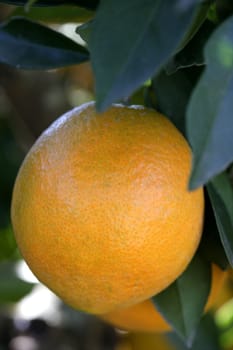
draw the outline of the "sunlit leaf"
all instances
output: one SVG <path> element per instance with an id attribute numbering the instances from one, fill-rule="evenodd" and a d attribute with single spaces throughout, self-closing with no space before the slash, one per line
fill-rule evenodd
<path id="1" fill-rule="evenodd" d="M 63 6 L 51 7 L 32 7 L 29 11 L 25 11 L 25 7 L 20 7 L 16 8 L 12 13 L 11 11 L 10 17 L 21 16 L 25 18 L 37 21 L 37 20 L 42 21 L 46 23 L 68 23 L 70 22 L 81 23 L 91 19 L 93 15 L 93 12 L 80 7 L 71 6 L 67 6 Z"/>
<path id="2" fill-rule="evenodd" d="M 99 3 L 99 0 L 37 0 L 32 4 L 35 6 L 43 6 L 47 7 L 49 6 L 68 5 L 75 5 L 86 8 L 91 10 L 95 10 L 97 7 Z M 11 4 L 18 6 L 24 6 L 27 4 L 28 0 L 1 0 L 2 3 Z"/>
<path id="3" fill-rule="evenodd" d="M 60 67 L 73 64 L 77 64 L 88 60 L 89 56 L 88 52 L 85 48 L 59 33 L 42 25 L 23 18 L 14 18 L 0 26 L 0 39 L 1 43 L 0 58 L 0 62 L 9 64 L 18 68 L 31 69 L 48 69 Z"/>

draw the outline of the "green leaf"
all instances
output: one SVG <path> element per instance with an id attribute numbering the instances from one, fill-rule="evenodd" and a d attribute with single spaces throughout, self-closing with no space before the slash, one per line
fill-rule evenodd
<path id="1" fill-rule="evenodd" d="M 211 273 L 210 264 L 203 260 L 197 255 L 196 255 L 191 262 L 183 274 L 173 283 L 166 289 L 154 297 L 153 300 L 158 309 L 179 335 L 187 344 L 191 344 L 195 335 L 195 332 L 202 316 L 205 305 L 210 291 L 211 279 Z"/>
<path id="2" fill-rule="evenodd" d="M 169 61 L 166 66 L 166 72 L 169 74 L 175 73 L 179 69 L 194 66 L 203 66 L 205 63 L 203 52 L 206 42 L 215 28 L 214 24 L 208 21 L 206 21 L 199 30 L 189 43 L 170 60 Z"/>
<path id="3" fill-rule="evenodd" d="M 202 1 L 199 6 L 195 16 L 189 29 L 185 35 L 180 46 L 179 45 L 179 50 L 182 50 L 189 42 L 195 35 L 204 22 L 207 17 L 208 12 L 210 8 L 210 5 L 211 1 Z"/>
<path id="4" fill-rule="evenodd" d="M 215 217 L 221 240 L 225 250 L 228 260 L 233 268 L 233 191 L 231 183 L 226 173 L 222 173 L 214 178 L 212 180 L 207 186 L 208 191 L 212 205 Z"/>
<path id="5" fill-rule="evenodd" d="M 1 43 L 0 58 L 0 62 L 19 68 L 28 69 L 49 69 L 56 68 L 68 65 L 77 64 L 88 60 L 89 55 L 87 50 L 70 39 L 59 33 L 40 24 L 21 18 L 15 18 L 0 26 L 0 39 Z"/>
<path id="6" fill-rule="evenodd" d="M 213 209 L 210 200 L 209 196 L 207 192 L 205 192 L 205 205 L 204 224 L 202 238 L 198 250 L 201 255 L 211 263 L 215 263 L 217 265 L 223 270 L 225 270 L 229 267 L 229 263 L 223 246 L 220 237 L 219 232 L 214 215 Z"/>
<path id="7" fill-rule="evenodd" d="M 22 280 L 17 276 L 16 271 L 16 263 L 1 263 L 0 266 L 0 304 L 16 302 L 18 301 L 31 292 L 31 291 L 34 286 L 34 284 L 26 282 Z"/>
<path id="8" fill-rule="evenodd" d="M 25 7 L 24 5 L 26 11 L 29 11 L 32 6 L 38 1 L 36 0 L 27 0 L 26 5 L 25 3 Z"/>
<path id="9" fill-rule="evenodd" d="M 87 21 L 89 22 L 84 23 L 76 28 L 76 33 L 80 35 L 80 36 L 87 44 L 88 45 L 90 40 L 91 32 L 92 32 L 93 20 Z"/>
<path id="10" fill-rule="evenodd" d="M 34 7 L 30 8 L 30 11 L 25 11 L 25 7 L 19 7 L 14 10 L 10 15 L 10 17 L 21 16 L 25 18 L 37 21 L 37 20 L 49 23 L 66 23 L 70 22 L 81 23 L 89 20 L 93 17 L 93 12 L 80 7 L 70 6 L 58 6 L 56 7 Z"/>
<path id="11" fill-rule="evenodd" d="M 48 7 L 49 6 L 68 5 L 74 5 L 78 6 L 83 7 L 90 10 L 94 10 L 96 9 L 98 5 L 100 0 L 36 0 L 36 2 L 32 5 L 37 7 L 42 6 Z M 27 5 L 28 0 L 1 0 L 2 3 L 11 4 L 18 6 L 23 6 Z"/>
<path id="12" fill-rule="evenodd" d="M 189 6 L 184 6 L 177 0 L 173 1 L 165 0 L 135 0 L 131 2 L 123 0 L 102 0 L 99 7 L 93 22 L 93 28 L 90 39 L 89 46 L 91 54 L 92 63 L 96 79 L 97 109 L 102 110 L 108 107 L 111 103 L 123 98 L 127 98 L 134 91 L 143 83 L 154 74 L 158 72 L 167 61 L 170 56 L 174 53 L 189 27 L 196 13 L 198 7 L 196 3 Z M 111 34 L 111 40 L 108 39 Z"/>
<path id="13" fill-rule="evenodd" d="M 152 83 L 153 93 L 154 91 L 156 105 L 154 107 L 160 111 L 168 117 L 185 136 L 185 117 L 186 107 L 190 97 L 193 87 L 197 80 L 201 72 L 201 68 L 193 67 L 189 69 L 181 69 L 174 73 L 169 76 L 164 69 L 153 79 Z"/>
<path id="14" fill-rule="evenodd" d="M 10 117 L 6 116 L 2 108 L 1 114 L 0 121 L 0 166 L 1 172 L 0 179 L 0 251 L 1 251 L 0 255 L 2 258 L 4 257 L 3 246 L 7 245 L 8 246 L 5 257 L 11 249 L 10 247 L 12 242 L 10 238 L 11 234 L 10 223 L 10 208 L 12 195 L 12 191 L 16 176 L 21 163 L 23 162 L 24 154 L 15 140 L 15 135 L 14 135 L 10 126 Z"/>
<path id="15" fill-rule="evenodd" d="M 56 6 L 64 3 L 66 1 L 64 0 L 37 0 L 36 2 L 36 6 Z M 10 4 L 17 6 L 24 6 L 26 5 L 28 1 L 26 0 L 1 0 L 1 3 Z"/>
<path id="16" fill-rule="evenodd" d="M 202 318 L 192 345 L 188 347 L 187 347 L 175 333 L 168 334 L 167 337 L 171 343 L 171 344 L 175 346 L 175 349 L 184 350 L 221 350 L 218 337 L 218 330 L 216 325 L 214 319 L 213 315 L 209 314 L 205 314 Z"/>
<path id="17" fill-rule="evenodd" d="M 16 243 L 14 237 L 13 231 L 12 231 L 11 227 L 7 227 L 9 228 L 1 229 L 0 232 L 0 261 L 12 258 L 16 250 Z"/>
<path id="18" fill-rule="evenodd" d="M 217 20 L 219 23 L 223 21 L 231 15 L 233 14 L 233 2 L 229 0 L 222 0 L 220 1 L 216 1 L 216 13 L 215 18 L 211 18 L 214 20 Z"/>
<path id="19" fill-rule="evenodd" d="M 207 67 L 202 77 L 196 87 L 192 95 L 187 112 L 187 134 L 194 153 L 193 166 L 190 182 L 190 188 L 194 189 L 208 182 L 211 178 L 219 173 L 227 167 L 233 160 L 233 125 L 232 120 L 233 98 L 233 17 L 231 17 L 216 30 L 207 43 L 204 54 L 207 63 Z"/>

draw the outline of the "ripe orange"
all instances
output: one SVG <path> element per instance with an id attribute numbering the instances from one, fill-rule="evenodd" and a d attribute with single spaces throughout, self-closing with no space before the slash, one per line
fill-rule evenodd
<path id="1" fill-rule="evenodd" d="M 178 350 L 176 346 L 171 343 L 166 337 L 165 335 L 161 334 L 140 333 L 131 333 L 127 336 L 128 340 L 131 345 L 131 349 L 134 350 Z"/>
<path id="2" fill-rule="evenodd" d="M 163 317 L 157 310 L 151 299 L 147 300 L 127 308 L 119 309 L 106 314 L 100 316 L 103 320 L 109 323 L 118 328 L 129 331 L 154 332 L 163 332 L 171 330 L 170 326 Z M 214 304 L 217 299 L 220 290 L 224 283 L 226 275 L 226 272 L 222 270 L 216 265 L 212 264 L 212 281 L 210 293 L 204 310 L 208 310 L 215 305 Z"/>
<path id="3" fill-rule="evenodd" d="M 224 284 L 222 289 L 221 287 L 221 290 L 218 296 L 217 300 L 214 305 L 215 306 L 215 310 L 217 310 L 223 306 L 226 303 L 233 298 L 233 286 L 232 282 L 231 269 L 228 269 L 226 272 L 226 277 L 224 280 Z"/>
<path id="4" fill-rule="evenodd" d="M 128 331 L 153 332 L 163 332 L 168 331 L 172 328 L 170 326 L 156 309 L 151 299 L 147 299 L 147 300 L 131 306 L 127 308 L 119 309 L 103 315 L 100 315 L 100 318 L 105 321 L 120 329 Z"/>
<path id="5" fill-rule="evenodd" d="M 135 332 L 136 333 L 132 333 L 124 334 L 115 348 L 115 350 L 177 350 L 177 348 L 168 340 L 164 334 L 147 333 Z"/>
<path id="6" fill-rule="evenodd" d="M 12 202 L 12 222 L 17 242 L 21 253 L 36 276 L 67 303 L 78 309 L 97 314 L 106 313 L 119 307 L 126 307 L 146 299 L 164 289 L 182 273 L 195 253 L 201 236 L 203 216 L 203 189 L 189 192 L 187 188 L 191 164 L 191 151 L 185 139 L 169 120 L 153 110 L 137 107 L 127 107 L 117 104 L 101 114 L 96 113 L 94 103 L 90 102 L 65 114 L 51 125 L 40 137 L 30 151 L 23 163 L 16 180 Z"/>
<path id="7" fill-rule="evenodd" d="M 233 283 L 233 270 L 231 267 L 228 271 L 229 278 Z"/>

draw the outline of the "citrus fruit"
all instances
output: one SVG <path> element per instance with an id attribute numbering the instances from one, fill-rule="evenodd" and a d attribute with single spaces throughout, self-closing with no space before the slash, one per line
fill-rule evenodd
<path id="1" fill-rule="evenodd" d="M 228 274 L 231 281 L 233 282 L 233 270 L 231 267 L 228 271 Z"/>
<path id="2" fill-rule="evenodd" d="M 163 334 L 157 334 L 143 333 L 139 333 L 135 332 L 137 333 L 130 333 L 128 336 L 128 341 L 130 342 L 132 350 L 178 350 L 176 346 L 171 343 L 167 337 Z"/>
<path id="3" fill-rule="evenodd" d="M 164 334 L 153 333 L 132 332 L 134 333 L 123 334 L 119 340 L 114 350 L 178 350 Z"/>
<path id="4" fill-rule="evenodd" d="M 12 221 L 16 239 L 20 250 L 27 263 L 38 279 L 70 305 L 84 311 L 97 314 L 106 313 L 119 307 L 126 307 L 146 299 L 164 289 L 182 273 L 194 255 L 201 237 L 204 205 L 203 190 L 188 191 L 188 182 L 191 166 L 191 151 L 185 139 L 169 120 L 154 110 L 133 106 L 114 105 L 101 115 L 96 112 L 94 102 L 89 102 L 67 113 L 54 122 L 39 138 L 27 155 L 18 174 L 14 188 L 12 202 Z"/>
<path id="5" fill-rule="evenodd" d="M 156 309 L 151 299 L 147 299 L 147 300 L 131 306 L 127 308 L 119 309 L 106 314 L 100 316 L 101 319 L 111 324 L 117 328 L 128 331 L 154 332 L 160 332 L 169 331 L 171 328 L 162 316 Z"/>
<path id="6" fill-rule="evenodd" d="M 211 287 L 209 295 L 205 308 L 206 311 L 210 309 L 215 307 L 218 302 L 220 295 L 224 288 L 225 283 L 228 275 L 226 270 L 223 270 L 216 265 L 217 264 L 212 264 L 212 280 Z"/>
<path id="7" fill-rule="evenodd" d="M 233 298 L 233 289 L 232 278 L 231 273 L 229 268 L 226 272 L 226 279 L 225 277 L 223 286 L 218 294 L 218 297 L 214 304 L 214 309 L 216 310 L 220 308 L 226 303 Z"/>
<path id="8" fill-rule="evenodd" d="M 129 331 L 154 332 L 165 332 L 171 330 L 170 326 L 163 317 L 157 310 L 151 299 L 147 299 L 147 300 L 127 308 L 120 309 L 116 310 L 104 315 L 99 316 L 104 320 L 109 323 L 118 328 Z M 213 264 L 212 267 L 212 280 L 210 293 L 205 307 L 206 311 L 213 307 L 218 297 L 220 291 L 223 286 L 226 276 L 226 272 L 220 269 L 217 265 Z"/>

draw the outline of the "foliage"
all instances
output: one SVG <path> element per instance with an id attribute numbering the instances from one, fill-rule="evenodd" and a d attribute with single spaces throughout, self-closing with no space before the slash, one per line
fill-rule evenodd
<path id="1" fill-rule="evenodd" d="M 173 0 L 99 0 L 40 0 L 27 3 L 23 0 L 2 0 L 1 3 L 15 5 L 0 26 L 0 62 L 18 68 L 38 70 L 48 69 L 77 64 L 90 60 L 94 72 L 95 82 L 96 105 L 100 112 L 116 102 L 133 103 L 138 100 L 147 106 L 158 109 L 169 117 L 187 138 L 193 148 L 193 166 L 189 185 L 191 189 L 204 185 L 206 189 L 206 208 L 203 239 L 198 253 L 201 257 L 195 257 L 193 263 L 177 283 L 156 300 L 157 305 L 180 336 L 190 342 L 190 335 L 195 344 L 194 334 L 202 316 L 204 302 L 208 293 L 209 282 L 208 264 L 214 261 L 222 268 L 233 267 L 233 191 L 232 187 L 233 133 L 232 111 L 233 107 L 233 8 L 231 0 Z M 7 176 L 4 180 L 7 184 L 0 188 L 1 193 L 0 214 L 1 222 L 0 239 L 7 243 L 1 244 L 0 257 L 6 259 L 14 252 L 14 244 L 5 231 L 9 229 L 9 192 L 12 188 L 12 178 Z M 60 33 L 53 23 L 75 23 L 72 39 Z M 200 322 L 206 326 L 209 321 L 208 317 Z M 79 33 L 86 43 L 80 45 Z M 1 143 L 1 156 L 5 147 Z M 15 177 L 15 170 L 11 170 L 11 176 Z M 173 307 L 167 302 L 173 299 Z M 206 332 L 198 330 L 198 335 Z M 2 162 L 4 156 L 0 160 L 2 169 Z"/>

